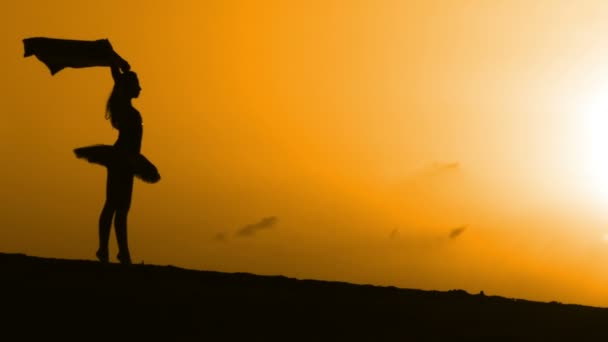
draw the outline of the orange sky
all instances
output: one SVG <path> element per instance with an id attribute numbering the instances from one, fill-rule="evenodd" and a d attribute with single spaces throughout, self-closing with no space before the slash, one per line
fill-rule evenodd
<path id="1" fill-rule="evenodd" d="M 608 12 L 608 4 L 598 1 L 370 1 L 105 1 L 93 6 L 83 1 L 15 1 L 0 13 L 1 64 L 3 69 L 0 147 L 4 167 L 0 169 L 1 203 L 0 251 L 61 258 L 93 259 L 97 243 L 96 222 L 103 202 L 105 169 L 74 158 L 72 148 L 98 143 L 113 143 L 117 133 L 104 118 L 104 105 L 113 83 L 108 68 L 67 69 L 54 76 L 35 58 L 23 58 L 22 38 L 37 36 L 79 39 L 107 38 L 139 75 L 143 91 L 134 103 L 144 116 L 145 130 L 142 152 L 159 167 L 163 179 L 155 186 L 137 182 L 128 226 L 133 261 L 232 272 L 238 271 L 426 289 L 456 289 L 537 300 L 608 306 L 608 136 Z M 250 235 L 238 235 L 240 228 L 262 227 Z M 451 231 L 464 227 L 460 235 L 450 238 Z"/>

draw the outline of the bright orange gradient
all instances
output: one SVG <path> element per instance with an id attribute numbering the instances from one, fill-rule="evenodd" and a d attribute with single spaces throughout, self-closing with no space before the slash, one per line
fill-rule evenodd
<path id="1" fill-rule="evenodd" d="M 103 202 L 105 175 L 103 168 L 75 159 L 73 147 L 113 142 L 117 133 L 104 118 L 104 106 L 113 82 L 106 68 L 67 69 L 54 76 L 35 58 L 23 58 L 22 38 L 37 36 L 77 39 L 108 39 L 139 75 L 143 90 L 135 104 L 145 120 L 142 152 L 158 166 L 163 178 L 157 185 L 136 183 L 128 233 L 134 262 L 176 265 L 189 268 L 249 272 L 438 290 L 456 289 L 537 300 L 608 306 L 608 139 L 608 20 L 608 5 L 603 1 L 349 1 L 106 1 L 93 6 L 84 1 L 14 1 L 1 13 L 2 121 L 0 128 L 2 228 L 0 232 L 0 251 L 66 258 L 93 259 L 97 243 L 96 222 Z M 240 228 L 262 222 L 274 222 L 250 235 L 238 235 Z"/>

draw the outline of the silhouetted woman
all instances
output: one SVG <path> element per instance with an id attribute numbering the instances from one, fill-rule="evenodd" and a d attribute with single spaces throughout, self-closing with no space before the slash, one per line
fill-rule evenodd
<path id="1" fill-rule="evenodd" d="M 118 247 L 118 260 L 124 264 L 131 264 L 131 259 L 128 245 L 127 232 L 127 217 L 131 202 L 134 178 L 135 176 L 149 183 L 154 183 L 161 179 L 155 166 L 140 154 L 143 131 L 141 114 L 133 106 L 131 102 L 133 98 L 137 98 L 141 90 L 137 75 L 132 70 L 122 70 L 117 66 L 112 66 L 111 70 L 114 81 L 114 86 L 107 103 L 106 112 L 106 117 L 119 132 L 118 138 L 114 145 L 96 145 L 79 148 L 74 150 L 77 157 L 86 159 L 90 162 L 107 166 L 106 199 L 99 220 L 99 247 L 95 256 L 102 262 L 109 262 L 108 244 L 113 219 Z"/>

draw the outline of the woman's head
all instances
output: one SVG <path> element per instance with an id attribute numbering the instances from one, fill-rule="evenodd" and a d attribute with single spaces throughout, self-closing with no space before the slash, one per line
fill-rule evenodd
<path id="1" fill-rule="evenodd" d="M 136 73 L 132 71 L 128 71 L 123 73 L 122 73 L 120 77 L 116 80 L 113 92 L 121 92 L 125 97 L 129 98 L 137 98 L 141 90 L 138 78 Z"/>
<path id="2" fill-rule="evenodd" d="M 114 127 L 117 128 L 117 124 L 120 119 L 121 106 L 129 105 L 131 99 L 139 96 L 141 89 L 138 78 L 136 73 L 132 71 L 127 71 L 115 78 L 115 83 L 107 103 L 106 112 L 106 119 L 110 119 Z"/>

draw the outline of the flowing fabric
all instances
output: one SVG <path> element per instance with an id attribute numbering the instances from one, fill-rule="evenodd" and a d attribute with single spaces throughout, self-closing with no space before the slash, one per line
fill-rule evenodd
<path id="1" fill-rule="evenodd" d="M 49 68 L 52 76 L 66 67 L 81 68 L 99 66 L 112 66 L 117 60 L 124 61 L 113 49 L 108 39 L 102 39 L 93 41 L 73 40 L 40 37 L 24 38 L 24 57 L 34 55 Z"/>

